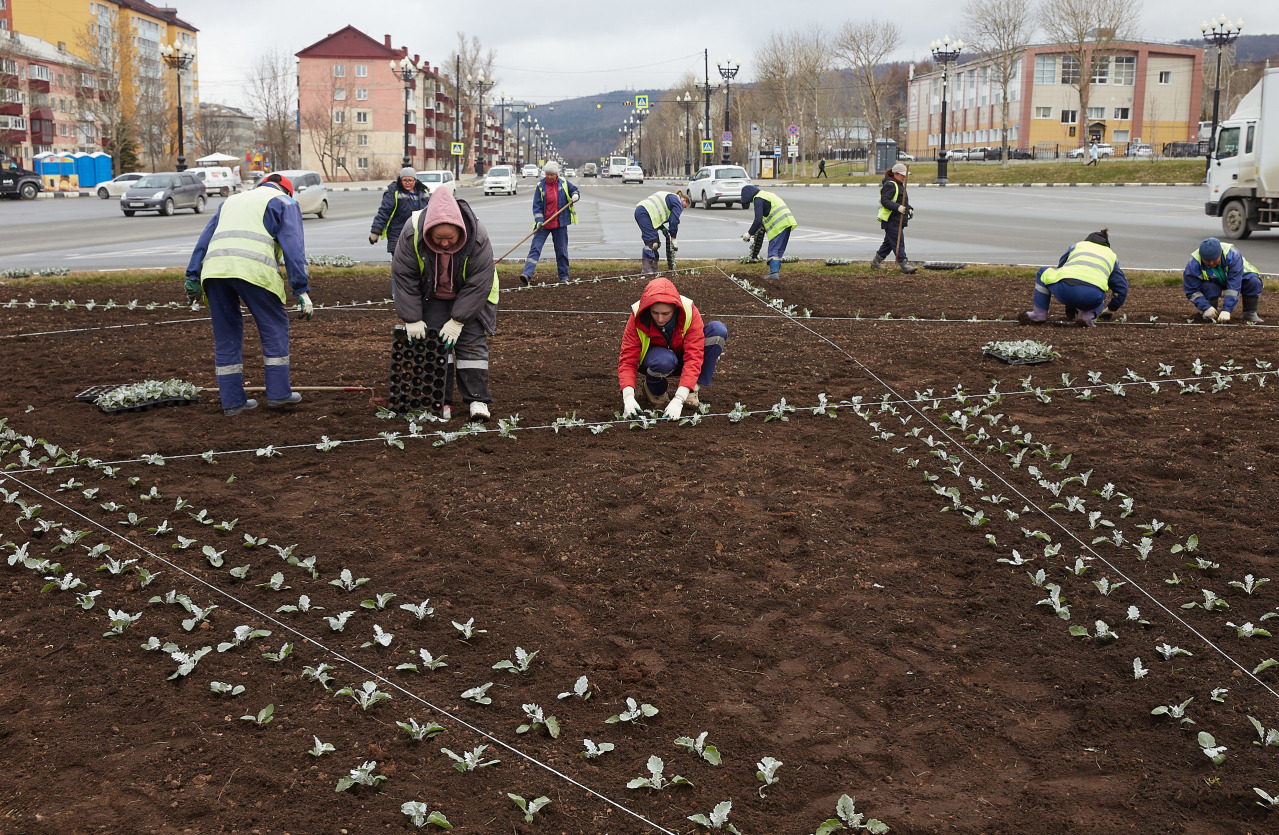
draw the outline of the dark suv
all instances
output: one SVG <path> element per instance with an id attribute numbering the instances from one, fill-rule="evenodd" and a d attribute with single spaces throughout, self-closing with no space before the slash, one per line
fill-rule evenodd
<path id="1" fill-rule="evenodd" d="M 166 172 L 149 174 L 138 181 L 122 196 L 120 204 L 124 215 L 131 216 L 140 211 L 152 211 L 165 216 L 172 215 L 177 208 L 191 208 L 196 215 L 203 212 L 207 200 L 205 184 L 190 171 L 178 172 Z"/>

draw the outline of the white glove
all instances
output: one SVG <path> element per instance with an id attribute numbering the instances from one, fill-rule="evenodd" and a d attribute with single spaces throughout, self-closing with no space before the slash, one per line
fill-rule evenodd
<path id="1" fill-rule="evenodd" d="M 622 390 L 623 403 L 622 418 L 628 419 L 638 415 L 640 411 L 640 407 L 635 397 L 634 391 L 634 387 L 627 387 Z"/>
<path id="2" fill-rule="evenodd" d="M 1210 320 L 1217 320 L 1219 315 L 1217 309 L 1214 307 L 1209 307 L 1208 309 L 1202 312 L 1203 318 Z"/>
<path id="3" fill-rule="evenodd" d="M 580 192 L 576 192 L 578 193 L 574 193 L 570 196 L 570 200 L 573 204 L 579 201 L 581 196 Z"/>
<path id="4" fill-rule="evenodd" d="M 749 233 L 744 233 L 741 237 L 742 242 L 750 242 L 753 236 Z"/>
<path id="5" fill-rule="evenodd" d="M 676 420 L 680 418 L 685 401 L 691 391 L 686 386 L 680 386 L 666 407 L 664 414 L 667 419 Z"/>
<path id="6" fill-rule="evenodd" d="M 460 333 L 463 328 L 463 323 L 455 319 L 451 319 L 439 330 L 440 339 L 445 348 L 452 348 L 456 342 Z"/>
<path id="7" fill-rule="evenodd" d="M 301 304 L 299 318 L 304 318 L 309 320 L 313 317 L 314 311 L 314 307 L 308 293 L 301 293 L 298 298 Z"/>
<path id="8" fill-rule="evenodd" d="M 424 339 L 426 332 L 426 326 L 424 321 L 419 321 L 407 323 L 405 327 L 408 340 L 411 342 Z"/>
<path id="9" fill-rule="evenodd" d="M 1216 321 L 1219 323 L 1226 323 L 1230 321 L 1231 315 L 1230 311 L 1222 310 L 1217 317 Z"/>
<path id="10" fill-rule="evenodd" d="M 905 205 L 899 204 L 896 210 L 897 212 L 902 214 L 906 214 L 908 210 Z"/>
<path id="11" fill-rule="evenodd" d="M 677 240 L 675 238 L 671 238 L 670 241 L 672 251 L 678 251 L 679 248 Z"/>
<path id="12" fill-rule="evenodd" d="M 653 251 L 657 251 L 660 247 L 660 243 L 655 240 L 649 244 L 649 248 Z"/>

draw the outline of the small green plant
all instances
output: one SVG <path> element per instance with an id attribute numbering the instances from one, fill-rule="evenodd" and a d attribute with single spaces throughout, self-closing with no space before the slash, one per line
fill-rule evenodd
<path id="1" fill-rule="evenodd" d="M 536 704 L 531 703 L 522 705 L 527 722 L 517 727 L 516 732 L 522 734 L 543 729 L 553 738 L 558 738 L 560 732 L 559 723 L 555 716 L 546 716 L 542 708 Z"/>
<path id="2" fill-rule="evenodd" d="M 764 789 L 779 782 L 779 778 L 776 773 L 783 764 L 783 762 L 774 758 L 765 756 L 757 764 L 757 778 L 762 784 L 758 790 L 759 796 L 765 799 Z"/>
<path id="3" fill-rule="evenodd" d="M 343 688 L 337 691 L 333 696 L 349 696 L 365 711 L 383 700 L 392 699 L 391 695 L 380 691 L 375 681 L 365 681 L 360 690 L 356 690 L 349 686 Z"/>
<path id="4" fill-rule="evenodd" d="M 339 587 L 349 592 L 368 582 L 371 578 L 355 578 L 349 569 L 343 569 L 338 579 L 330 581 L 329 584 Z"/>
<path id="5" fill-rule="evenodd" d="M 727 818 L 732 806 L 731 801 L 725 800 L 716 805 L 709 815 L 696 814 L 687 816 L 687 819 L 709 829 L 726 831 L 737 835 L 741 835 L 740 831 L 732 824 L 727 822 Z"/>
<path id="6" fill-rule="evenodd" d="M 512 793 L 508 793 L 508 797 L 516 804 L 524 815 L 524 820 L 528 823 L 532 823 L 537 812 L 551 803 L 550 799 L 544 795 L 531 800 L 526 801 L 523 797 Z"/>
<path id="7" fill-rule="evenodd" d="M 613 724 L 621 722 L 635 722 L 642 718 L 649 718 L 658 714 L 659 710 L 650 704 L 638 704 L 634 698 L 626 697 L 627 709 L 606 719 L 606 723 Z"/>
<path id="8" fill-rule="evenodd" d="M 872 835 L 883 835 L 889 832 L 889 827 L 881 821 L 874 818 L 866 819 L 863 813 L 857 812 L 855 808 L 855 800 L 847 795 L 842 795 L 837 802 L 836 811 L 837 817 L 824 821 L 817 829 L 814 835 L 829 835 L 834 832 L 842 830 L 864 830 Z"/>
<path id="9" fill-rule="evenodd" d="M 261 710 L 255 715 L 251 714 L 242 716 L 241 720 L 254 722 L 257 726 L 263 726 L 273 721 L 274 708 L 274 704 L 269 704 Z"/>
<path id="10" fill-rule="evenodd" d="M 482 758 L 489 745 L 481 745 L 459 756 L 450 750 L 445 748 L 439 750 L 455 762 L 453 766 L 458 772 L 468 772 L 498 764 L 500 760 L 495 759 L 486 761 Z"/>
<path id="11" fill-rule="evenodd" d="M 585 750 L 579 755 L 587 759 L 595 759 L 615 749 L 614 743 L 603 742 L 598 744 L 589 739 L 583 739 L 583 742 Z"/>
<path id="12" fill-rule="evenodd" d="M 294 645 L 291 643 L 285 643 L 278 652 L 274 653 L 267 652 L 262 654 L 263 658 L 269 661 L 278 663 L 291 656 Z"/>
<path id="13" fill-rule="evenodd" d="M 377 761 L 366 761 L 359 767 L 350 771 L 348 776 L 339 779 L 336 788 L 336 792 L 343 792 L 357 785 L 361 785 L 375 787 L 389 778 L 385 776 L 372 774 L 378 765 Z"/>
<path id="14" fill-rule="evenodd" d="M 696 739 L 689 737 L 679 737 L 674 740 L 675 745 L 699 756 L 711 765 L 721 765 L 722 759 L 716 747 L 706 741 L 709 732 L 703 731 Z"/>
<path id="15" fill-rule="evenodd" d="M 670 786 L 679 785 L 694 785 L 684 777 L 677 775 L 668 780 L 664 776 L 664 763 L 661 758 L 654 755 L 647 760 L 647 769 L 650 773 L 650 777 L 638 777 L 631 780 L 627 783 L 627 787 L 632 789 L 643 788 L 648 788 L 656 790 L 662 790 Z"/>
<path id="16" fill-rule="evenodd" d="M 445 816 L 437 810 L 429 812 L 426 804 L 418 801 L 408 801 L 401 805 L 401 812 L 406 815 L 415 826 L 420 828 L 429 824 L 448 830 L 453 828 Z"/>
<path id="17" fill-rule="evenodd" d="M 443 726 L 432 721 L 424 725 L 419 725 L 415 718 L 410 717 L 408 722 L 397 721 L 396 725 L 407 733 L 410 738 L 416 741 L 432 738 L 446 730 Z"/>
<path id="18" fill-rule="evenodd" d="M 210 684 L 211 691 L 220 695 L 238 696 L 246 691 L 244 685 L 232 685 L 228 683 L 216 681 L 212 681 Z"/>
<path id="19" fill-rule="evenodd" d="M 561 700 L 576 696 L 586 700 L 592 696 L 587 676 L 583 675 L 576 680 L 572 690 L 560 693 L 557 698 Z"/>
<path id="20" fill-rule="evenodd" d="M 535 651 L 531 653 L 526 652 L 522 647 L 515 647 L 515 659 L 513 663 L 511 660 L 503 660 L 498 662 L 491 667 L 495 670 L 505 670 L 512 673 L 521 674 L 527 673 L 533 660 L 539 651 Z"/>
<path id="21" fill-rule="evenodd" d="M 437 658 L 432 656 L 430 652 L 424 648 L 419 650 L 418 653 L 424 667 L 433 671 L 442 667 L 449 666 L 445 661 L 448 655 L 442 655 Z M 410 662 L 398 664 L 396 670 L 409 670 L 414 672 L 418 672 L 418 668 L 417 664 Z"/>
<path id="22" fill-rule="evenodd" d="M 314 745 L 307 753 L 317 758 L 329 753 L 333 753 L 336 749 L 332 744 L 320 741 L 318 737 L 313 735 Z"/>
<path id="23" fill-rule="evenodd" d="M 488 630 L 477 629 L 474 624 L 474 618 L 470 618 L 465 624 L 459 623 L 456 621 L 452 621 L 453 628 L 457 629 L 463 641 L 468 641 L 473 637 L 480 634 L 486 634 Z"/>
<path id="24" fill-rule="evenodd" d="M 364 643 L 360 646 L 364 648 L 376 646 L 389 647 L 394 637 L 394 633 L 385 632 L 380 625 L 374 624 L 374 635 L 372 640 Z"/>
<path id="25" fill-rule="evenodd" d="M 491 704 L 492 699 L 487 696 L 487 692 L 494 684 L 490 682 L 467 690 L 461 694 L 461 698 L 469 700 L 481 705 L 486 705 Z"/>
<path id="26" fill-rule="evenodd" d="M 1186 709 L 1190 703 L 1195 699 L 1192 697 L 1178 705 L 1161 705 L 1151 710 L 1151 715 L 1165 715 L 1173 719 L 1177 720 L 1182 724 L 1195 724 L 1193 720 L 1187 716 Z"/>
<path id="27" fill-rule="evenodd" d="M 1217 746 L 1215 738 L 1210 733 L 1200 731 L 1197 736 L 1197 742 L 1205 756 L 1212 760 L 1213 764 L 1220 766 L 1226 759 L 1225 752 L 1228 750 L 1226 746 Z"/>

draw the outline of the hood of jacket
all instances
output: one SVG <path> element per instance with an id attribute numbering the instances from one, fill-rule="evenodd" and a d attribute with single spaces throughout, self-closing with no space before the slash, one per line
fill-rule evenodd
<path id="1" fill-rule="evenodd" d="M 667 303 L 673 305 L 678 319 L 684 316 L 680 294 L 674 285 L 668 278 L 660 277 L 650 281 L 646 286 L 641 296 L 637 318 L 647 327 L 653 326 L 648 310 L 654 303 Z"/>
<path id="2" fill-rule="evenodd" d="M 760 191 L 760 189 L 753 185 L 747 185 L 742 188 L 741 194 L 742 202 L 745 203 L 750 203 Z"/>
<path id="3" fill-rule="evenodd" d="M 423 241 L 432 252 L 451 255 L 463 249 L 467 242 L 467 227 L 459 204 L 451 191 L 442 188 L 437 191 L 430 201 L 426 209 L 422 227 Z M 448 249 L 439 248 L 433 242 L 430 236 L 431 229 L 444 224 L 449 224 L 457 227 L 460 231 L 457 242 Z"/>

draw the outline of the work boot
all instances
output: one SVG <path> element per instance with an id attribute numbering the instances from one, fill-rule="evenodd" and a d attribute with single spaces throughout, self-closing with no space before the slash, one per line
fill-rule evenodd
<path id="1" fill-rule="evenodd" d="M 1041 324 L 1047 321 L 1048 315 L 1048 310 L 1044 308 L 1035 307 L 1030 311 L 1023 312 L 1017 316 L 1019 325 L 1028 325 Z"/>
<path id="2" fill-rule="evenodd" d="M 641 275 L 647 276 L 657 274 L 656 265 L 656 259 L 642 258 L 641 261 Z"/>
<path id="3" fill-rule="evenodd" d="M 918 271 L 918 266 L 912 263 L 908 259 L 899 260 L 899 267 L 902 273 L 907 274 L 912 274 Z"/>
<path id="4" fill-rule="evenodd" d="M 256 408 L 258 404 L 255 399 L 246 399 L 245 403 L 240 406 L 228 409 L 224 409 L 224 416 L 236 416 L 246 411 L 251 410 Z"/>
<path id="5" fill-rule="evenodd" d="M 766 276 L 766 280 L 780 280 L 780 271 L 770 271 Z"/>
<path id="6" fill-rule="evenodd" d="M 523 286 L 526 287 L 530 286 L 530 276 L 522 274 L 520 276 L 520 280 Z"/>
<path id="7" fill-rule="evenodd" d="M 696 409 L 700 404 L 698 392 L 699 390 L 699 386 L 695 385 L 692 391 L 689 393 L 684 402 L 686 407 L 692 408 Z"/>
<path id="8" fill-rule="evenodd" d="M 267 407 L 276 408 L 286 406 L 294 405 L 298 403 L 303 399 L 301 393 L 294 391 L 288 397 L 280 399 L 267 399 Z"/>
<path id="9" fill-rule="evenodd" d="M 471 421 L 484 422 L 490 420 L 490 412 L 487 405 L 480 401 L 474 401 L 470 403 L 469 413 Z"/>
<path id="10" fill-rule="evenodd" d="M 666 391 L 659 395 L 652 393 L 646 384 L 641 386 L 648 402 L 655 408 L 665 407 L 669 403 L 670 397 L 669 387 Z"/>
<path id="11" fill-rule="evenodd" d="M 1077 321 L 1078 327 L 1096 327 L 1095 320 L 1096 315 L 1095 311 L 1089 310 L 1080 312 Z"/>
<path id="12" fill-rule="evenodd" d="M 872 259 L 870 263 L 872 268 L 879 270 L 887 269 L 883 265 L 884 258 L 877 254 Z"/>
<path id="13" fill-rule="evenodd" d="M 1074 321 L 1080 311 L 1076 307 L 1066 306 L 1065 311 L 1065 318 L 1069 321 Z"/>
<path id="14" fill-rule="evenodd" d="M 1258 314 L 1259 296 L 1256 295 L 1252 296 L 1243 296 L 1243 321 L 1247 324 L 1260 324 L 1264 322 Z"/>

